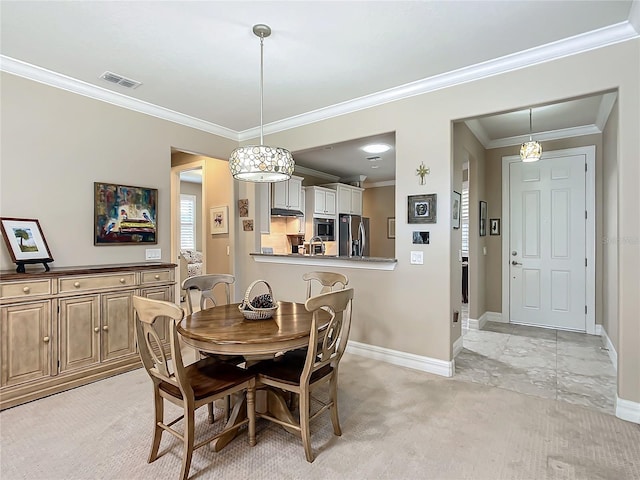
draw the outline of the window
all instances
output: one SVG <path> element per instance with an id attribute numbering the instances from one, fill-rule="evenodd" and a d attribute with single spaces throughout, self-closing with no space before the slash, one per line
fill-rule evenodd
<path id="1" fill-rule="evenodd" d="M 180 239 L 181 249 L 186 249 L 195 250 L 195 229 L 196 207 L 196 198 L 194 195 L 180 194 Z"/>
<path id="2" fill-rule="evenodd" d="M 469 253 L 469 185 L 468 181 L 464 181 L 462 186 L 461 203 L 461 219 L 462 241 L 462 255 L 468 257 Z"/>

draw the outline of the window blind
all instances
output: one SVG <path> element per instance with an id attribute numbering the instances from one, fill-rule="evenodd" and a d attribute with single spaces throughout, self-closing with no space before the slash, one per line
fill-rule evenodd
<path id="1" fill-rule="evenodd" d="M 462 252 L 463 256 L 469 256 L 469 188 L 468 181 L 464 181 L 462 185 L 461 204 L 461 219 L 462 241 Z"/>
<path id="2" fill-rule="evenodd" d="M 194 195 L 180 194 L 180 237 L 181 249 L 186 249 L 195 250 L 195 234 L 196 198 Z"/>

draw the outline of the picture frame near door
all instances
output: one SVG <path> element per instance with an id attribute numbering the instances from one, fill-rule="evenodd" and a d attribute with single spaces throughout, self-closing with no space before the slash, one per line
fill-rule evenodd
<path id="1" fill-rule="evenodd" d="M 489 222 L 490 227 L 489 228 L 489 232 L 491 236 L 499 236 L 500 234 L 500 219 L 498 218 L 491 218 Z"/>
<path id="2" fill-rule="evenodd" d="M 218 206 L 210 208 L 210 229 L 212 235 L 217 234 L 228 234 L 228 206 L 224 205 L 225 206 Z"/>
<path id="3" fill-rule="evenodd" d="M 437 194 L 426 194 L 424 195 L 418 195 L 408 196 L 408 224 L 431 223 L 437 223 Z"/>
<path id="4" fill-rule="evenodd" d="M 479 201 L 479 236 L 486 236 L 487 222 L 487 203 L 484 201 Z"/>
<path id="5" fill-rule="evenodd" d="M 452 229 L 460 229 L 461 202 L 461 193 L 453 191 L 452 198 Z"/>
<path id="6" fill-rule="evenodd" d="M 395 231 L 395 217 L 388 217 L 387 220 L 387 238 L 390 239 L 394 239 L 396 238 Z"/>

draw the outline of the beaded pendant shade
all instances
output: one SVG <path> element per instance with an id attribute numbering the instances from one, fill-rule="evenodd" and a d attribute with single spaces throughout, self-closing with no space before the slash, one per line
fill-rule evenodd
<path id="1" fill-rule="evenodd" d="M 261 59 L 260 76 L 260 145 L 252 145 L 240 147 L 233 151 L 229 160 L 229 168 L 234 178 L 244 181 L 257 182 L 277 182 L 287 180 L 291 177 L 294 169 L 294 161 L 291 153 L 286 149 L 279 147 L 264 146 L 263 141 L 263 48 L 263 40 L 271 34 L 271 29 L 266 25 L 258 24 L 253 26 L 253 33 L 260 38 Z"/>
<path id="2" fill-rule="evenodd" d="M 540 143 L 532 140 L 532 109 L 530 109 L 530 137 L 529 141 L 522 144 L 520 150 L 520 157 L 523 162 L 534 162 L 539 160 L 541 156 L 542 152 L 542 147 Z"/>

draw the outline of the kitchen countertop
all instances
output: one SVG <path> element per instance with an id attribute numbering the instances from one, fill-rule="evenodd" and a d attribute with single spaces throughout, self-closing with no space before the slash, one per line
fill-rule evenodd
<path id="1" fill-rule="evenodd" d="M 250 253 L 256 262 L 265 263 L 275 263 L 307 265 L 345 267 L 384 270 L 394 270 L 397 264 L 397 259 L 393 258 L 373 257 L 355 257 L 328 255 L 288 254 L 274 254 Z"/>

